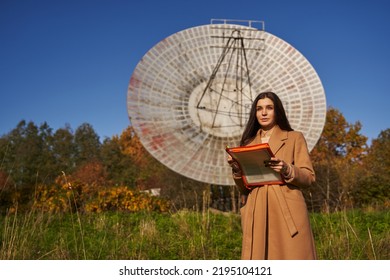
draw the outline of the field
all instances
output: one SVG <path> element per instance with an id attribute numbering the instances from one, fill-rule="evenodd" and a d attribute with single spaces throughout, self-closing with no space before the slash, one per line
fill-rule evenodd
<path id="1" fill-rule="evenodd" d="M 139 212 L 135 213 L 109 212 L 83 214 L 76 212 L 65 214 L 51 214 L 46 212 L 32 211 L 22 214 L 17 212 L 0 217 L 0 259 L 35 260 L 43 259 L 60 260 L 78 259 L 99 260 L 120 260 L 124 259 L 145 260 L 177 260 L 207 260 L 211 259 L 230 260 L 240 259 L 241 239 L 240 217 L 232 213 L 215 212 L 211 208 L 201 211 L 181 211 L 173 213 Z M 329 214 L 321 213 L 314 213 L 310 216 L 317 248 L 318 259 L 339 260 L 390 260 L 390 212 L 356 210 Z"/>

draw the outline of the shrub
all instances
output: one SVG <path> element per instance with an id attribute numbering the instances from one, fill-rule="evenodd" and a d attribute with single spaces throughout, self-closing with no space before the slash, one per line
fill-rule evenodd
<path id="1" fill-rule="evenodd" d="M 158 197 L 151 196 L 150 194 L 132 190 L 126 186 L 112 187 L 103 187 L 92 184 L 85 184 L 77 182 L 70 183 L 65 179 L 59 178 L 55 184 L 50 186 L 40 185 L 37 187 L 33 206 L 34 209 L 51 212 L 68 212 L 69 210 L 76 211 L 87 212 L 118 211 L 130 212 L 145 211 L 167 212 L 170 207 L 169 201 Z"/>

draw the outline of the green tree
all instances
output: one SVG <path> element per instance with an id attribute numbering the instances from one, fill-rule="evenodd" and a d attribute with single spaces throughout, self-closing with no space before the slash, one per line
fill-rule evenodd
<path id="1" fill-rule="evenodd" d="M 52 146 L 53 140 L 53 129 L 45 122 L 39 126 L 38 131 L 39 145 L 38 150 L 40 151 L 40 155 L 37 160 L 38 161 L 39 171 L 37 171 L 41 173 L 40 183 L 51 184 L 58 175 L 58 170 L 55 157 L 54 158 Z"/>
<path id="2" fill-rule="evenodd" d="M 108 138 L 104 140 L 101 149 L 101 156 L 103 164 L 107 170 L 108 178 L 114 185 L 121 186 L 125 186 L 134 187 L 137 174 L 137 168 L 131 157 L 123 153 L 123 148 L 120 141 L 118 136 L 113 136 L 112 138 Z"/>
<path id="3" fill-rule="evenodd" d="M 87 163 L 87 162 L 96 160 L 100 158 L 100 149 L 101 145 L 99 139 L 99 137 L 91 125 L 87 123 L 84 123 L 78 127 L 75 132 L 74 138 L 76 157 L 76 164 L 81 165 Z"/>
<path id="4" fill-rule="evenodd" d="M 76 154 L 76 146 L 74 142 L 74 136 L 72 131 L 69 125 L 64 128 L 60 128 L 53 133 L 52 141 L 51 146 L 52 144 L 52 152 L 55 159 L 55 167 L 58 172 L 64 172 L 68 174 L 74 171 L 76 164 L 75 160 Z"/>
<path id="5" fill-rule="evenodd" d="M 52 130 L 45 122 L 39 128 L 32 122 L 27 123 L 23 120 L 17 124 L 16 128 L 6 135 L 2 137 L 1 151 L 2 163 L 1 170 L 9 177 L 13 184 L 12 189 L 12 200 L 20 205 L 26 205 L 30 200 L 35 188 L 38 184 L 47 183 L 54 178 L 52 167 L 55 159 L 51 156 L 50 142 Z"/>
<path id="6" fill-rule="evenodd" d="M 11 173 L 15 183 L 19 186 L 33 185 L 39 182 L 39 178 L 46 175 L 42 167 L 46 153 L 44 153 L 45 144 L 37 126 L 32 122 L 26 123 L 25 121 L 21 121 L 14 130 L 11 131 L 8 138 L 10 150 L 8 161 L 8 170 L 10 175 Z"/>

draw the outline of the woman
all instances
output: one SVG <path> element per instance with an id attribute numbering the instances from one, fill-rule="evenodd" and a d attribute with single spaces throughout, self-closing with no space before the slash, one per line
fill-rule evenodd
<path id="1" fill-rule="evenodd" d="M 227 162 L 232 166 L 234 180 L 245 198 L 244 205 L 241 210 L 243 238 L 242 243 L 242 259 L 316 259 L 315 246 L 306 205 L 301 189 L 309 186 L 315 181 L 315 177 L 306 142 L 302 133 L 293 131 L 286 116 L 282 103 L 276 94 L 272 92 L 263 92 L 254 100 L 247 125 L 243 133 L 240 144 L 242 146 L 268 143 L 275 156 L 268 166 L 280 174 L 286 183 L 282 185 L 265 185 L 248 189 L 243 182 L 238 164 L 229 157 Z"/>

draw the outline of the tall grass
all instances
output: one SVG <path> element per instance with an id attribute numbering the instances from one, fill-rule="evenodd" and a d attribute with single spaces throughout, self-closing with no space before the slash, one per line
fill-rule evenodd
<path id="1" fill-rule="evenodd" d="M 201 211 L 181 211 L 169 214 L 165 213 L 146 212 L 130 213 L 108 212 L 89 214 L 74 213 L 62 214 L 52 214 L 33 210 L 27 213 L 14 212 L 0 217 L 0 259 L 118 259 L 185 259 L 189 260 L 204 259 L 240 259 L 241 239 L 240 217 L 232 213 L 217 213 L 211 209 L 206 208 Z M 327 214 L 311 214 L 311 220 L 319 258 L 336 260 L 379 259 L 390 259 L 390 212 L 365 212 L 360 211 L 342 212 Z"/>
<path id="2" fill-rule="evenodd" d="M 311 214 L 311 220 L 316 242 L 317 250 L 320 259 L 324 259 L 337 260 L 341 259 L 348 260 L 357 260 L 362 259 L 367 260 L 386 259 L 390 259 L 390 211 L 382 211 L 368 212 L 360 210 L 354 210 L 352 211 L 342 211 L 334 213 L 321 213 Z"/>

